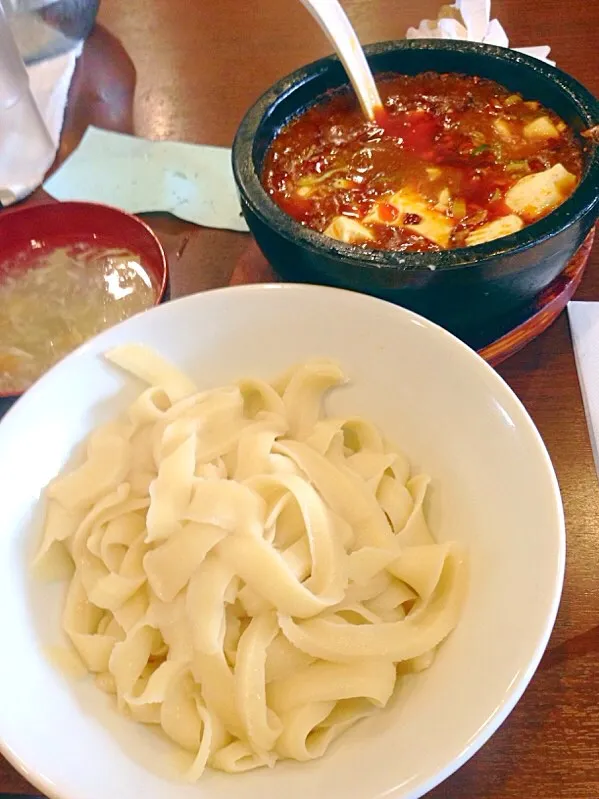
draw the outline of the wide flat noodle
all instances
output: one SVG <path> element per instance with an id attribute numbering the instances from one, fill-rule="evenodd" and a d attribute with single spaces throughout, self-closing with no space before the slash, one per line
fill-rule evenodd
<path id="1" fill-rule="evenodd" d="M 130 465 L 131 455 L 130 443 L 124 436 L 108 431 L 101 430 L 90 437 L 87 450 L 87 460 L 77 469 L 53 482 L 48 486 L 47 493 L 48 498 L 57 500 L 66 510 L 76 511 L 89 508 L 124 481 Z"/>
<path id="2" fill-rule="evenodd" d="M 146 521 L 148 530 L 147 541 L 167 539 L 172 533 L 181 529 L 181 519 L 188 509 L 191 499 L 196 457 L 196 437 L 191 433 L 181 442 L 173 452 L 165 457 L 160 464 L 157 477 L 149 486 L 150 504 Z"/>
<path id="3" fill-rule="evenodd" d="M 154 351 L 137 344 L 129 344 L 114 348 L 104 355 L 108 360 L 152 386 L 161 389 L 173 403 L 197 392 L 197 388 L 192 380 Z"/>
<path id="4" fill-rule="evenodd" d="M 447 557 L 441 578 L 432 596 L 425 606 L 414 605 L 414 610 L 403 620 L 394 623 L 366 624 L 354 624 L 340 623 L 333 617 L 322 617 L 296 623 L 292 618 L 279 615 L 279 621 L 282 631 L 293 645 L 315 657 L 338 662 L 350 662 L 363 657 L 389 658 L 393 663 L 417 657 L 429 651 L 444 639 L 456 625 L 464 598 L 464 585 L 462 579 L 463 560 L 455 552 L 450 552 Z"/>
<path id="5" fill-rule="evenodd" d="M 208 767 L 236 774 L 290 758 L 301 762 L 320 757 L 351 725 L 388 705 L 398 678 L 431 667 L 437 647 L 457 624 L 465 593 L 464 555 L 455 543 L 434 541 L 424 518 L 428 476 L 412 475 L 406 457 L 388 445 L 375 425 L 358 417 L 328 418 L 323 412 L 324 393 L 346 380 L 337 363 L 320 358 L 294 367 L 272 383 L 256 378 L 205 391 L 161 357 L 139 345 L 126 345 L 108 353 L 107 359 L 148 384 L 121 418 L 102 426 L 90 436 L 84 461 L 48 486 L 44 535 L 36 561 L 62 549 L 73 564 L 62 620 L 63 629 L 97 686 L 115 699 L 117 709 L 136 722 L 156 726 L 185 754 L 184 779 L 195 782 Z"/>

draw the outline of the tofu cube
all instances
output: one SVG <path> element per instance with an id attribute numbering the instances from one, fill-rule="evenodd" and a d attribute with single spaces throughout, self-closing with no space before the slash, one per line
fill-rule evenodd
<path id="1" fill-rule="evenodd" d="M 509 142 L 515 141 L 518 137 L 509 122 L 502 118 L 499 118 L 493 121 L 493 126 L 496 132 L 504 141 Z"/>
<path id="2" fill-rule="evenodd" d="M 518 215 L 512 214 L 492 221 L 474 230 L 466 237 L 465 242 L 467 246 L 473 246 L 497 239 L 518 231 L 525 225 Z"/>
<path id="3" fill-rule="evenodd" d="M 324 234 L 341 242 L 352 244 L 375 239 L 373 233 L 361 223 L 354 219 L 340 215 L 334 218 L 324 231 Z"/>
<path id="4" fill-rule="evenodd" d="M 530 140 L 546 140 L 554 138 L 559 138 L 559 131 L 548 116 L 541 116 L 524 126 L 523 131 L 524 136 Z"/>
<path id="5" fill-rule="evenodd" d="M 380 216 L 378 205 L 363 220 L 366 224 L 370 223 L 384 224 L 396 227 L 404 227 L 436 244 L 441 248 L 447 248 L 453 228 L 453 222 L 442 213 L 433 209 L 421 195 L 413 191 L 402 189 L 390 197 L 385 199 L 385 203 L 394 207 L 397 211 L 397 217 L 391 222 Z"/>
<path id="6" fill-rule="evenodd" d="M 433 181 L 439 178 L 442 174 L 442 170 L 437 167 L 427 167 L 426 172 L 430 180 Z"/>
<path id="7" fill-rule="evenodd" d="M 565 169 L 562 164 L 557 164 L 549 169 L 542 172 L 526 176 L 517 181 L 506 193 L 505 202 L 509 208 L 528 222 L 533 221 L 563 202 L 576 184 L 576 177 Z"/>
<path id="8" fill-rule="evenodd" d="M 439 192 L 438 200 L 434 208 L 439 211 L 446 212 L 449 210 L 449 206 L 451 198 L 451 196 L 448 188 L 446 187 Z"/>

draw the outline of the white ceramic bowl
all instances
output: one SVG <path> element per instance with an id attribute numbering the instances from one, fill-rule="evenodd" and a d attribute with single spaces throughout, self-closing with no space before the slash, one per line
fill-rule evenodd
<path id="1" fill-rule="evenodd" d="M 467 347 L 440 328 L 407 311 L 363 295 L 319 287 L 270 285 L 234 288 L 200 294 L 150 310 L 102 334 L 65 359 L 24 395 L 0 424 L 0 484 L 2 488 L 0 550 L 0 737 L 2 752 L 40 790 L 59 799 L 105 799 L 110 795 L 156 799 L 306 799 L 417 798 L 432 788 L 475 753 L 504 720 L 525 689 L 546 646 L 558 606 L 563 576 L 565 543 L 563 514 L 557 482 L 543 442 L 522 405 L 500 377 Z M 154 347 L 195 376 L 202 386 L 217 385 L 244 374 L 272 376 L 299 359 L 320 355 L 339 359 L 353 380 L 351 388 L 335 393 L 329 404 L 333 412 L 355 412 L 374 420 L 433 480 L 429 517 L 438 539 L 455 538 L 468 545 L 472 573 L 468 599 L 460 625 L 443 646 L 432 668 L 410 681 L 389 709 L 357 725 L 333 746 L 324 759 L 306 764 L 280 763 L 274 769 L 233 776 L 211 773 L 191 787 L 155 775 L 167 761 L 159 737 L 118 716 L 110 700 L 86 680 L 75 682 L 53 669 L 42 649 L 59 641 L 61 589 L 33 580 L 27 570 L 40 520 L 38 500 L 46 482 L 62 468 L 81 439 L 97 424 L 128 404 L 139 388 L 98 357 L 110 346 L 136 340 Z"/>

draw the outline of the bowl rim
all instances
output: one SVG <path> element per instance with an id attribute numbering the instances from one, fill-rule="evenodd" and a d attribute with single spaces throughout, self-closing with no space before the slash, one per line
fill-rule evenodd
<path id="1" fill-rule="evenodd" d="M 419 796 L 423 796 L 460 768 L 478 752 L 505 721 L 524 693 L 536 671 L 547 646 L 558 612 L 563 588 L 566 554 L 566 534 L 564 510 L 558 480 L 548 451 L 539 431 L 524 404 L 505 380 L 480 356 L 457 337 L 439 325 L 410 310 L 381 299 L 348 290 L 326 286 L 291 283 L 271 283 L 267 284 L 247 284 L 217 288 L 180 298 L 164 306 L 149 307 L 143 314 L 168 313 L 173 305 L 193 304 L 202 299 L 209 301 L 210 295 L 241 294 L 249 295 L 277 292 L 311 294 L 316 292 L 328 295 L 333 303 L 336 297 L 347 296 L 351 301 L 386 307 L 388 311 L 399 314 L 437 336 L 451 341 L 452 346 L 462 351 L 495 385 L 498 391 L 510 398 L 519 414 L 519 421 L 532 435 L 544 474 L 551 488 L 551 495 L 556 524 L 557 544 L 553 569 L 554 584 L 543 625 L 536 632 L 536 642 L 529 661 L 509 687 L 502 701 L 476 734 L 451 762 L 415 786 Z M 50 781 L 27 762 L 21 759 L 4 737 L 0 734 L 0 752 L 15 769 L 34 786 L 53 799 L 75 799 L 74 795 L 65 793 L 60 786 Z M 85 343 L 62 359 L 93 358 L 93 342 L 100 337 L 104 338 L 113 328 L 109 328 Z M 33 389 L 37 393 L 44 391 L 46 383 L 53 379 L 55 370 L 63 365 L 61 361 L 42 376 Z M 5 419 L 12 418 L 21 406 L 20 402 L 6 413 Z M 130 317 L 114 327 L 128 325 Z"/>
<path id="2" fill-rule="evenodd" d="M 339 65 L 337 55 L 331 55 L 312 62 L 281 78 L 262 94 L 246 112 L 237 130 L 232 147 L 232 164 L 234 177 L 242 200 L 264 225 L 276 228 L 279 236 L 317 256 L 322 256 L 324 250 L 332 257 L 342 259 L 346 267 L 369 271 L 393 270 L 416 272 L 434 269 L 448 271 L 469 268 L 483 260 L 514 255 L 525 251 L 558 235 L 589 213 L 599 211 L 599 145 L 592 142 L 588 145 L 590 153 L 582 179 L 570 197 L 546 216 L 514 233 L 484 244 L 439 251 L 423 252 L 376 250 L 339 242 L 299 223 L 276 205 L 264 189 L 255 165 L 255 137 L 266 115 L 307 80 L 319 77 Z M 599 123 L 599 100 L 576 79 L 556 67 L 531 56 L 506 48 L 474 42 L 432 39 L 412 39 L 377 42 L 363 47 L 368 58 L 394 52 L 457 52 L 487 60 L 511 63 L 530 76 L 552 82 L 570 102 L 589 127 Z"/>
<path id="3" fill-rule="evenodd" d="M 99 209 L 126 218 L 143 230 L 157 250 L 161 265 L 161 274 L 156 286 L 157 290 L 154 302 L 148 309 L 160 305 L 166 294 L 169 281 L 169 268 L 167 256 L 157 235 L 147 223 L 137 215 L 105 203 L 86 201 L 51 201 L 5 209 L 0 218 L 0 225 L 2 219 L 9 219 L 15 215 L 26 215 L 30 213 L 39 213 L 41 208 L 50 207 L 58 207 L 68 215 L 70 209 L 90 210 L 90 219 L 93 219 L 93 212 Z M 7 400 L 14 400 L 23 395 L 31 386 L 23 391 L 17 392 L 0 392 L 0 401 Z"/>

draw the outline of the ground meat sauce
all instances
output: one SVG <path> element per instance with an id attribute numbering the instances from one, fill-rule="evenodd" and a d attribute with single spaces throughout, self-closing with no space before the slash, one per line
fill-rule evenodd
<path id="1" fill-rule="evenodd" d="M 582 173 L 582 149 L 574 134 L 555 113 L 485 78 L 429 72 L 414 76 L 380 76 L 377 83 L 385 107 L 377 122 L 366 122 L 353 93 L 348 90 L 332 94 L 295 119 L 279 132 L 266 154 L 262 183 L 275 203 L 297 221 L 337 239 L 368 248 L 425 251 L 476 245 L 512 233 L 546 215 L 573 193 Z"/>

